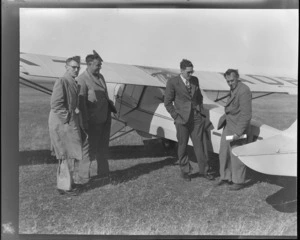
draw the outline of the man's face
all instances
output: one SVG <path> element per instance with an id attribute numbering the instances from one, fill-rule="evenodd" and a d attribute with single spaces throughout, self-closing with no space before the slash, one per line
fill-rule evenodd
<path id="1" fill-rule="evenodd" d="M 94 75 L 98 75 L 100 72 L 100 71 L 102 64 L 100 60 L 98 59 L 94 59 L 89 65 L 89 69 L 92 74 Z"/>
<path id="2" fill-rule="evenodd" d="M 67 72 L 74 78 L 78 76 L 80 68 L 80 66 L 77 62 L 72 60 L 72 61 L 67 64 L 66 67 Z"/>
<path id="3" fill-rule="evenodd" d="M 181 69 L 181 73 L 183 77 L 187 80 L 189 80 L 191 77 L 194 71 L 193 72 L 193 67 L 187 67 L 183 70 L 184 69 Z"/>
<path id="4" fill-rule="evenodd" d="M 236 75 L 232 73 L 230 75 L 226 75 L 226 80 L 231 90 L 233 91 L 236 87 L 238 83 L 238 79 Z"/>

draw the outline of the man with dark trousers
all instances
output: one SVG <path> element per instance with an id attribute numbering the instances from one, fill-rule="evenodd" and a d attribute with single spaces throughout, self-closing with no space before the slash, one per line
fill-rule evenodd
<path id="1" fill-rule="evenodd" d="M 220 178 L 217 186 L 233 184 L 228 190 L 241 190 L 245 185 L 246 167 L 237 157 L 232 154 L 232 148 L 242 145 L 247 143 L 247 138 L 240 138 L 244 134 L 249 134 L 250 128 L 250 123 L 252 115 L 252 95 L 249 87 L 240 81 L 239 80 L 239 75 L 238 70 L 233 69 L 229 69 L 223 74 L 230 88 L 230 94 L 225 107 L 225 114 L 219 119 L 218 129 L 224 128 L 222 134 L 219 153 L 220 167 Z M 232 136 L 232 141 L 226 140 L 226 136 Z"/>
<path id="2" fill-rule="evenodd" d="M 180 64 L 181 74 L 171 79 L 167 82 L 164 100 L 164 104 L 166 109 L 174 120 L 177 132 L 178 146 L 178 156 L 181 173 L 182 178 L 186 181 L 191 181 L 190 173 L 191 171 L 191 167 L 187 151 L 187 147 L 189 138 L 190 136 L 192 141 L 199 168 L 199 177 L 203 177 L 213 181 L 213 176 L 207 174 L 208 168 L 208 161 L 206 153 L 205 155 L 204 138 L 205 117 L 203 106 L 203 97 L 201 93 L 199 83 L 197 77 L 192 76 L 193 72 L 193 65 L 190 60 L 183 59 Z"/>
<path id="3" fill-rule="evenodd" d="M 109 100 L 106 83 L 104 77 L 100 72 L 102 64 L 102 59 L 96 51 L 93 51 L 94 54 L 87 55 L 86 59 L 87 67 L 85 71 L 77 78 L 78 82 L 81 87 L 79 95 L 79 105 L 82 112 L 83 125 L 85 130 L 88 134 L 89 147 L 89 151 L 82 154 L 89 155 L 91 161 L 96 160 L 97 162 L 97 177 L 105 177 L 109 175 L 109 166 L 107 158 L 109 143 L 111 120 L 111 112 L 116 112 L 113 103 L 110 99 Z M 90 165 L 90 161 L 82 162 L 82 168 L 85 165 Z"/>

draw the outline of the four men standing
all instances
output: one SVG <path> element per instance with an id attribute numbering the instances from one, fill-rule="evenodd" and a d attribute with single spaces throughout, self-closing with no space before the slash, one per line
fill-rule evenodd
<path id="1" fill-rule="evenodd" d="M 76 184 L 86 184 L 90 179 L 90 165 L 92 160 L 97 160 L 97 173 L 98 177 L 108 176 L 109 172 L 107 153 L 109 143 L 111 120 L 111 112 L 116 112 L 113 102 L 109 99 L 105 80 L 100 71 L 102 64 L 102 58 L 95 52 L 86 56 L 87 69 L 75 80 L 79 72 L 80 66 L 80 57 L 74 57 L 66 59 L 66 74 L 55 83 L 51 99 L 51 109 L 49 117 L 49 128 L 52 147 L 59 162 L 57 178 L 57 187 L 61 194 L 72 190 Z M 189 60 L 183 59 L 180 64 L 181 74 L 169 80 L 166 87 L 164 102 L 166 109 L 173 118 L 176 127 L 178 143 L 178 156 L 182 179 L 190 181 L 191 167 L 187 151 L 188 142 L 190 136 L 192 141 L 199 168 L 199 177 L 203 177 L 209 180 L 214 180 L 214 177 L 208 174 L 208 157 L 206 151 L 206 142 L 204 136 L 206 118 L 203 107 L 203 100 L 198 79 L 193 76 L 193 65 Z M 220 118 L 219 128 L 224 127 L 222 136 L 219 156 L 220 160 L 220 180 L 217 184 L 218 186 L 233 183 L 230 190 L 239 190 L 244 186 L 246 166 L 230 152 L 233 147 L 246 143 L 240 136 L 249 130 L 252 110 L 251 105 L 251 93 L 249 88 L 244 84 L 238 81 L 239 75 L 237 70 L 228 69 L 224 76 L 230 88 L 230 96 L 225 107 L 225 114 Z M 233 142 L 226 141 L 227 135 L 233 135 Z"/>

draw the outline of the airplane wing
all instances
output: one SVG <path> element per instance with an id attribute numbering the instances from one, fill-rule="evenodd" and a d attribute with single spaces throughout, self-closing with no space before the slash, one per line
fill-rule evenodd
<path id="1" fill-rule="evenodd" d="M 248 74 L 246 75 L 240 74 L 240 80 L 248 86 L 252 92 L 269 92 L 280 93 L 297 94 L 298 86 L 298 81 L 295 79 L 284 77 L 277 77 L 261 75 L 252 75 Z M 198 77 L 200 83 L 200 87 L 205 90 L 218 91 L 228 91 L 229 88 L 223 76 L 223 73 L 199 71 L 195 71 L 194 75 Z"/>
<path id="2" fill-rule="evenodd" d="M 234 148 L 231 152 L 236 156 L 246 165 L 252 169 L 256 171 L 261 172 L 265 174 L 287 176 L 297 176 L 297 120 L 288 130 L 284 131 L 280 134 L 275 135 L 275 136 Z"/>
<path id="3" fill-rule="evenodd" d="M 180 71 L 176 69 L 171 69 L 121 64 L 103 62 L 101 71 L 106 78 L 106 82 L 112 83 L 150 86 L 161 87 L 165 87 L 168 80 L 172 77 L 180 73 Z M 20 53 L 20 75 L 24 77 L 25 76 L 36 82 L 54 82 L 55 79 L 63 75 L 65 70 L 65 62 L 66 58 L 43 55 L 26 53 Z M 261 75 L 241 75 L 240 80 L 250 87 L 251 92 L 267 92 L 282 93 L 297 94 L 298 86 L 298 80 L 286 77 L 277 77 Z M 212 91 L 228 91 L 229 88 L 221 72 L 217 72 L 195 71 L 194 75 L 199 78 L 200 89 Z M 86 66 L 86 63 L 81 62 L 81 66 Z"/>
<path id="4" fill-rule="evenodd" d="M 298 80 L 292 78 L 284 77 L 278 77 L 262 75 L 253 75 L 247 74 L 245 75 L 240 75 L 240 80 L 248 86 L 252 92 L 260 92 L 267 93 L 265 92 L 280 93 L 297 94 L 298 88 Z M 228 92 L 229 88 L 223 76 L 223 72 L 195 71 L 193 75 L 197 77 L 199 81 L 200 88 L 206 91 L 221 91 Z M 169 69 L 151 67 L 141 66 L 136 66 L 155 77 L 156 77 L 161 81 L 165 83 L 172 77 L 177 76 L 180 72 L 180 70 L 167 68 Z"/>
<path id="5" fill-rule="evenodd" d="M 65 62 L 66 58 L 35 54 L 24 53 L 20 53 L 20 76 L 29 80 L 41 83 L 46 82 L 53 82 L 64 74 L 65 70 Z M 156 78 L 148 74 L 144 71 L 137 67 L 132 65 L 119 64 L 103 62 L 101 71 L 105 77 L 107 83 L 129 84 L 138 85 L 161 87 L 165 87 L 165 84 L 160 81 Z M 81 63 L 82 66 L 86 66 L 86 63 Z"/>

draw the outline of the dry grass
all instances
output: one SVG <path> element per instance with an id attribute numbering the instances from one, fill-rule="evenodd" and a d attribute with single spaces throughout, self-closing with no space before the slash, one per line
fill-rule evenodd
<path id="1" fill-rule="evenodd" d="M 80 195 L 75 197 L 61 196 L 56 191 L 56 161 L 51 157 L 48 149 L 49 141 L 47 126 L 47 120 L 49 109 L 49 97 L 24 88 L 20 90 L 20 150 L 21 154 L 19 172 L 19 233 L 26 234 L 135 235 L 208 235 L 297 236 L 297 215 L 294 203 L 284 205 L 279 203 L 290 199 L 295 200 L 294 194 L 296 189 L 293 179 L 277 178 L 259 174 L 249 171 L 249 176 L 255 181 L 246 188 L 237 192 L 229 192 L 226 187 L 214 187 L 214 183 L 200 178 L 193 178 L 190 183 L 183 182 L 179 175 L 179 167 L 174 164 L 176 155 L 174 151 L 165 151 L 157 140 L 146 141 L 134 133 L 128 135 L 111 143 L 109 158 L 111 174 L 109 179 L 96 182 L 90 185 L 88 189 Z M 285 99 L 285 104 L 293 105 L 294 99 Z M 95 163 L 92 163 L 92 174 L 95 174 Z M 258 111 L 265 111 L 261 103 Z M 193 163 L 194 171 L 197 172 L 197 165 Z"/>

